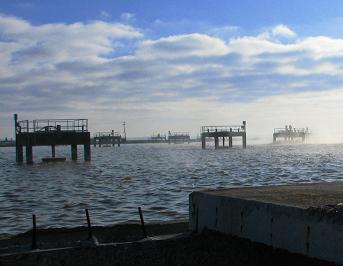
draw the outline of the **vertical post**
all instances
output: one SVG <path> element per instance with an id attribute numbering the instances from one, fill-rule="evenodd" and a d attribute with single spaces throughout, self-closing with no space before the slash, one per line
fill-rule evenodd
<path id="1" fill-rule="evenodd" d="M 93 144 L 95 148 L 96 146 L 96 140 L 97 140 L 95 136 L 93 139 Z"/>
<path id="2" fill-rule="evenodd" d="M 28 164 L 32 164 L 33 162 L 33 156 L 32 149 L 32 145 L 28 142 L 26 145 L 26 163 Z"/>
<path id="3" fill-rule="evenodd" d="M 233 140 L 232 136 L 229 136 L 229 147 L 232 148 L 233 146 Z"/>
<path id="4" fill-rule="evenodd" d="M 222 139 L 223 143 L 223 149 L 225 146 L 225 137 L 223 135 L 223 141 Z"/>
<path id="5" fill-rule="evenodd" d="M 84 144 L 84 160 L 86 161 L 90 161 L 91 159 L 91 153 L 90 144 L 88 143 L 89 144 Z"/>
<path id="6" fill-rule="evenodd" d="M 77 144 L 71 144 L 71 159 L 73 160 L 77 160 Z"/>
<path id="7" fill-rule="evenodd" d="M 219 143 L 218 137 L 216 135 L 215 137 L 215 149 L 218 149 Z"/>
<path id="8" fill-rule="evenodd" d="M 144 220 L 142 212 L 141 207 L 138 207 L 138 209 L 140 217 L 141 224 L 144 238 L 145 238 L 147 237 L 147 233 L 145 227 Z"/>
<path id="9" fill-rule="evenodd" d="M 55 145 L 51 145 L 52 158 L 55 158 Z"/>
<path id="10" fill-rule="evenodd" d="M 16 145 L 16 160 L 19 164 L 19 162 L 23 162 L 23 146 L 21 145 Z"/>
<path id="11" fill-rule="evenodd" d="M 88 232 L 88 239 L 92 239 L 93 233 L 92 235 L 92 230 L 89 214 L 88 209 L 85 209 L 87 222 Z"/>
<path id="12" fill-rule="evenodd" d="M 37 244 L 36 233 L 37 232 L 36 227 L 36 217 L 34 213 L 32 216 L 33 227 L 32 230 L 32 249 L 36 249 L 37 248 Z"/>
<path id="13" fill-rule="evenodd" d="M 205 149 L 206 147 L 206 141 L 204 133 L 201 134 L 202 144 L 202 149 Z"/>
<path id="14" fill-rule="evenodd" d="M 273 143 L 277 142 L 276 141 L 276 136 L 274 132 L 273 137 Z"/>
<path id="15" fill-rule="evenodd" d="M 246 148 L 246 134 L 244 133 L 242 137 L 242 140 L 243 148 Z"/>
<path id="16" fill-rule="evenodd" d="M 120 147 L 121 143 L 121 137 L 119 137 L 118 140 L 118 147 Z"/>

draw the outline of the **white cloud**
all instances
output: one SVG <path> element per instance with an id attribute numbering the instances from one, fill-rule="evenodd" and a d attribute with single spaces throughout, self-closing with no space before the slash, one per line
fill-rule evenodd
<path id="1" fill-rule="evenodd" d="M 105 18 L 106 19 L 111 17 L 111 15 L 107 12 L 103 10 L 101 10 L 100 13 L 101 17 Z"/>
<path id="2" fill-rule="evenodd" d="M 135 14 L 127 12 L 123 13 L 120 16 L 121 20 L 123 20 L 123 21 L 128 23 L 130 22 L 134 22 L 135 20 Z"/>
<path id="3" fill-rule="evenodd" d="M 283 37 L 292 38 L 297 36 L 297 34 L 288 27 L 284 25 L 281 24 L 276 26 L 272 29 L 272 34 L 275 36 L 279 36 Z"/>
<path id="4" fill-rule="evenodd" d="M 0 125 L 14 112 L 25 113 L 25 118 L 82 116 L 90 118 L 92 130 L 108 130 L 102 126 L 109 120 L 119 124 L 126 119 L 135 135 L 150 135 L 152 131 L 185 130 L 195 133 L 202 124 L 212 123 L 217 124 L 238 123 L 246 119 L 249 124 L 249 136 L 268 137 L 273 128 L 291 123 L 295 125 L 316 128 L 316 121 L 327 123 L 337 119 L 343 96 L 343 90 L 340 86 L 343 66 L 343 40 L 324 36 L 299 37 L 284 43 L 267 35 L 231 37 L 230 41 L 202 33 L 165 36 L 155 39 L 146 39 L 139 29 L 125 24 L 96 21 L 86 23 L 33 25 L 22 19 L 1 15 L 0 20 L 0 93 Z M 9 124 L 6 130 L 10 131 L 13 127 Z M 335 129 L 340 134 L 343 130 Z"/>

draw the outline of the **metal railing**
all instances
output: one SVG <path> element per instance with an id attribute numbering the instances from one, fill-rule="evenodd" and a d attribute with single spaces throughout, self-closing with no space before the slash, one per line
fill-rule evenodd
<path id="1" fill-rule="evenodd" d="M 288 129 L 284 128 L 274 128 L 274 133 L 307 133 L 305 134 L 309 133 L 309 132 L 308 128 L 304 129 L 306 128 L 290 128 L 292 129 L 286 128 Z"/>
<path id="2" fill-rule="evenodd" d="M 31 120 L 33 121 L 26 120 L 18 121 L 16 127 L 16 133 L 22 133 L 45 132 L 50 132 L 65 131 L 84 132 L 88 132 L 88 119 L 42 119 L 38 120 Z"/>
<path id="3" fill-rule="evenodd" d="M 174 137 L 179 136 L 189 137 L 190 136 L 189 132 L 171 132 L 170 131 L 169 136 L 176 136 Z"/>
<path id="4" fill-rule="evenodd" d="M 220 132 L 245 132 L 246 129 L 244 125 L 229 125 L 227 126 L 202 126 L 201 129 L 201 133 L 205 133 Z"/>
<path id="5" fill-rule="evenodd" d="M 104 137 L 115 136 L 119 136 L 121 135 L 117 132 L 112 131 L 110 132 L 98 132 L 94 134 L 94 137 Z"/>

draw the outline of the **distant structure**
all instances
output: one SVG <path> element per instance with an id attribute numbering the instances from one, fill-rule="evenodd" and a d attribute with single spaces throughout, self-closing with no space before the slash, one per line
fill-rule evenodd
<path id="1" fill-rule="evenodd" d="M 167 138 L 165 134 L 163 135 L 159 133 L 156 135 L 153 134 L 152 138 L 151 136 L 151 141 L 154 142 L 166 142 Z"/>
<path id="2" fill-rule="evenodd" d="M 30 121 L 28 120 L 18 121 L 18 115 L 14 113 L 16 152 L 16 162 L 23 162 L 23 145 L 26 149 L 26 163 L 30 164 L 33 163 L 33 146 L 51 146 L 52 158 L 55 158 L 55 146 L 60 145 L 71 145 L 71 160 L 77 160 L 77 145 L 84 145 L 84 161 L 91 161 L 90 134 L 88 131 L 88 119 L 56 119 L 34 120 Z"/>
<path id="3" fill-rule="evenodd" d="M 246 148 L 246 120 L 245 122 L 244 120 L 242 125 L 224 126 L 202 126 L 201 128 L 201 132 L 202 148 L 205 149 L 206 147 L 206 138 L 214 138 L 215 145 L 215 149 L 224 148 L 231 148 L 233 145 L 233 137 L 241 137 L 242 139 L 242 144 L 243 148 Z M 229 147 L 225 146 L 225 139 L 229 139 Z M 219 144 L 219 140 L 222 139 L 222 145 L 220 148 Z"/>
<path id="4" fill-rule="evenodd" d="M 122 140 L 121 136 L 118 132 L 114 132 L 114 130 L 110 131 L 112 132 L 98 132 L 94 134 L 93 143 L 95 148 L 98 145 L 100 147 L 103 145 L 110 145 L 115 146 L 116 143 L 120 148 L 121 140 Z"/>
<path id="5" fill-rule="evenodd" d="M 123 142 L 126 142 L 127 139 L 126 134 L 126 122 L 124 121 L 122 125 L 123 125 L 123 138 L 121 138 L 122 143 Z"/>
<path id="6" fill-rule="evenodd" d="M 310 134 L 308 128 L 293 128 L 292 125 L 287 126 L 286 124 L 285 128 L 276 128 L 274 129 L 273 138 L 273 143 L 276 143 L 278 138 L 282 138 L 285 142 L 292 142 L 296 140 L 297 138 L 298 140 L 300 139 L 303 143 Z"/>
<path id="7" fill-rule="evenodd" d="M 173 132 L 173 133 L 169 131 L 168 134 L 168 141 L 169 145 L 171 143 L 177 144 L 178 143 L 186 143 L 184 142 L 190 143 L 190 134 L 187 132 Z"/>
<path id="8" fill-rule="evenodd" d="M 15 146 L 15 140 L 11 139 L 13 138 L 7 139 L 9 138 L 3 138 L 5 139 L 0 139 L 0 147 L 11 147 Z"/>

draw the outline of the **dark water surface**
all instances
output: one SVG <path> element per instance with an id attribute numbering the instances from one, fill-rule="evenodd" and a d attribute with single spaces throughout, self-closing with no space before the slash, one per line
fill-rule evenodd
<path id="1" fill-rule="evenodd" d="M 59 163 L 41 163 L 41 158 L 50 154 L 47 147 L 34 147 L 34 165 L 16 165 L 14 148 L 0 148 L 0 233 L 16 233 L 28 230 L 31 226 L 31 214 L 36 213 L 38 227 L 71 227 L 85 224 L 84 209 L 89 208 L 93 225 L 101 225 L 140 220 L 136 209 L 140 205 L 144 211 L 144 216 L 147 221 L 170 220 L 188 217 L 188 195 L 191 191 L 209 188 L 218 188 L 302 182 L 332 181 L 342 179 L 343 167 L 343 145 L 310 145 L 276 146 L 270 145 L 250 146 L 245 150 L 238 148 L 227 150 L 201 150 L 199 143 L 179 145 L 157 144 L 123 145 L 119 148 L 108 147 L 92 148 L 92 161 L 88 163 L 84 162 L 81 146 L 79 149 L 79 162 L 70 161 Z M 69 147 L 58 147 L 55 154 L 70 158 Z"/>

